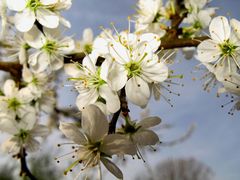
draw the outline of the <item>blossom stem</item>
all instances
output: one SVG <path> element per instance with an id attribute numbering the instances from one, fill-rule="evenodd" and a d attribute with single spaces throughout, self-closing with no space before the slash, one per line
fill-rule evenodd
<path id="1" fill-rule="evenodd" d="M 21 167 L 20 176 L 25 176 L 29 177 L 30 180 L 37 180 L 37 179 L 30 171 L 27 165 L 26 158 L 27 154 L 25 150 L 26 149 L 22 147 L 20 150 L 19 155 L 18 155 L 20 159 Z"/>

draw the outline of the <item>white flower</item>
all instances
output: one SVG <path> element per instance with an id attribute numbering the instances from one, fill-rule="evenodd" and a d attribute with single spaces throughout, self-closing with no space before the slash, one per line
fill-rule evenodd
<path id="1" fill-rule="evenodd" d="M 28 88 L 23 88 L 19 90 L 16 86 L 15 82 L 12 80 L 7 80 L 4 84 L 3 88 L 3 92 L 4 96 L 0 96 L 0 108 L 1 106 L 0 112 L 1 116 L 7 116 L 14 120 L 28 115 L 29 119 L 34 118 L 35 118 L 36 115 L 35 110 L 31 105 L 31 100 L 32 102 L 33 98 Z"/>
<path id="2" fill-rule="evenodd" d="M 51 76 L 44 72 L 38 73 L 34 73 L 29 70 L 26 66 L 23 66 L 23 74 L 22 72 L 23 79 L 26 84 L 26 86 L 25 88 L 29 89 L 29 95 L 31 94 L 34 100 L 34 104 L 35 106 L 38 110 L 39 111 L 41 110 L 47 113 L 51 113 L 53 110 L 56 104 L 56 97 L 55 92 L 51 86 L 51 84 L 50 82 L 52 78 Z"/>
<path id="3" fill-rule="evenodd" d="M 136 21 L 135 28 L 137 32 L 148 32 L 157 33 L 161 36 L 165 35 L 165 31 L 161 29 L 161 20 L 165 20 L 167 16 L 167 14 L 166 10 L 163 6 L 162 0 L 139 0 L 137 6 L 138 6 L 137 13 L 135 17 Z"/>
<path id="4" fill-rule="evenodd" d="M 112 173 L 118 178 L 122 179 L 123 175 L 116 165 L 111 162 L 111 161 L 107 159 L 113 155 L 117 155 L 128 154 L 133 155 L 135 154 L 135 150 L 131 142 L 126 139 L 123 135 L 115 134 L 108 134 L 108 130 L 109 126 L 106 117 L 100 110 L 97 106 L 91 105 L 85 108 L 82 112 L 82 129 L 79 128 L 71 123 L 60 122 L 60 129 L 64 134 L 68 138 L 73 141 L 76 145 L 72 147 L 76 150 L 72 154 L 75 160 L 66 170 L 65 173 L 69 171 L 74 167 L 80 163 L 84 164 L 83 165 L 83 169 L 93 167 L 99 165 L 101 161 L 108 170 Z"/>
<path id="5" fill-rule="evenodd" d="M 30 69 L 25 66 L 23 66 L 22 74 L 23 80 L 26 84 L 26 86 L 32 94 L 34 97 L 34 99 L 40 98 L 45 89 L 45 87 L 47 84 L 49 80 L 48 78 L 49 78 L 47 74 L 43 72 L 39 73 L 34 73 L 30 71 Z"/>
<path id="6" fill-rule="evenodd" d="M 231 28 L 226 17 L 221 16 L 217 16 L 219 17 L 214 18 L 210 24 L 209 28 L 211 39 L 206 40 L 200 43 L 200 44 L 197 49 L 197 57 L 201 62 L 206 63 L 211 63 L 215 66 L 216 65 L 221 65 L 219 66 L 226 64 L 228 68 L 229 66 L 229 71 L 231 71 L 231 64 L 235 64 L 238 68 L 240 67 L 239 63 L 239 48 L 240 42 Z"/>
<path id="7" fill-rule="evenodd" d="M 79 109 L 81 110 L 85 107 L 90 104 L 94 104 L 99 105 L 95 102 L 99 102 L 102 104 L 106 104 L 106 108 L 108 112 L 114 113 L 120 109 L 120 103 L 119 98 L 117 93 L 112 90 L 111 89 L 103 78 L 103 73 L 104 73 L 102 68 L 95 65 L 98 57 L 98 55 L 94 53 L 91 54 L 86 56 L 83 60 L 82 65 L 78 64 L 69 64 L 65 65 L 65 72 L 73 78 L 69 79 L 75 81 L 75 88 L 78 90 L 79 94 L 76 103 Z"/>
<path id="8" fill-rule="evenodd" d="M 44 28 L 43 29 L 44 34 L 42 33 L 34 26 L 29 32 L 25 33 L 24 37 L 29 45 L 34 48 L 37 49 L 34 53 L 30 55 L 28 62 L 33 70 L 36 72 L 41 72 L 45 70 L 49 69 L 52 71 L 58 70 L 63 67 L 64 62 L 64 56 L 69 53 L 73 51 L 74 47 L 74 42 L 72 38 L 68 37 L 66 37 L 62 39 L 58 37 L 59 35 L 58 30 L 54 29 L 50 29 Z"/>
<path id="9" fill-rule="evenodd" d="M 158 135 L 153 131 L 148 128 L 150 128 L 160 124 L 161 120 L 159 117 L 149 117 L 145 118 L 138 122 L 134 121 L 131 121 L 129 117 L 126 117 L 126 124 L 121 127 L 123 128 L 118 129 L 117 132 L 124 135 L 129 138 L 128 139 L 132 141 L 135 146 L 136 150 L 138 153 L 137 155 L 142 158 L 141 153 L 139 149 L 139 147 L 156 145 L 156 144 L 160 142 L 159 139 Z"/>
<path id="10" fill-rule="evenodd" d="M 119 35 L 118 40 L 113 39 L 107 39 L 108 43 L 108 53 L 105 58 L 106 58 L 102 65 L 103 72 L 105 72 L 105 79 L 113 90 L 117 91 L 121 89 L 125 86 L 126 94 L 127 98 L 133 103 L 142 107 L 146 106 L 150 97 L 149 83 L 154 83 L 163 82 L 168 76 L 168 69 L 164 62 L 160 60 L 155 52 L 156 52 L 160 45 L 160 39 L 158 35 L 150 33 L 139 35 L 134 34 L 130 33 L 124 33 Z"/>
<path id="11" fill-rule="evenodd" d="M 197 12 L 205 7 L 209 0 L 186 0 L 184 1 L 185 7 L 189 10 L 190 14 L 192 12 Z"/>
<path id="12" fill-rule="evenodd" d="M 85 30 L 84 28 L 82 40 L 77 42 L 76 43 L 76 47 L 75 51 L 80 52 L 84 52 L 88 54 L 90 54 L 92 51 L 92 49 L 94 37 L 92 29 L 88 28 L 86 28 Z"/>
<path id="13" fill-rule="evenodd" d="M 16 14 L 14 19 L 16 28 L 20 31 L 22 32 L 26 32 L 30 30 L 33 26 L 36 20 L 42 25 L 45 27 L 50 28 L 57 28 L 59 24 L 60 20 L 58 13 L 52 10 L 54 7 L 60 3 L 58 0 L 18 0 L 16 4 L 16 0 L 7 0 L 7 5 L 10 10 L 17 11 L 17 14 Z"/>
<path id="14" fill-rule="evenodd" d="M 25 148 L 27 152 L 32 152 L 38 150 L 40 145 L 39 141 L 35 138 L 40 138 L 38 137 L 44 138 L 48 135 L 49 131 L 47 127 L 39 124 L 33 123 L 34 121 L 35 120 L 31 119 L 32 122 L 28 122 L 24 121 L 24 117 L 23 120 L 22 118 L 16 127 L 16 123 L 9 121 L 9 129 L 2 129 L 1 127 L 1 130 L 8 133 L 12 135 L 12 136 L 1 145 L 2 149 L 6 152 L 15 154 L 19 152 L 21 148 Z M 32 125 L 30 127 L 29 123 Z"/>

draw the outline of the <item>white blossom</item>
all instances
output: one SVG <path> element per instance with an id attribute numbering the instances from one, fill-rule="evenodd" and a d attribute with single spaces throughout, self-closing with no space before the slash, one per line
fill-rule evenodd
<path id="1" fill-rule="evenodd" d="M 95 52 L 91 54 L 86 56 L 83 60 L 82 65 L 76 64 L 66 64 L 65 67 L 65 72 L 73 78 L 69 78 L 75 82 L 75 87 L 79 93 L 76 103 L 79 109 L 81 110 L 85 107 L 90 104 L 93 104 L 100 105 L 101 108 L 104 103 L 108 112 L 114 113 L 120 109 L 120 103 L 119 98 L 117 92 L 113 91 L 108 85 L 106 81 L 104 80 L 103 75 L 104 72 L 101 71 L 105 70 L 95 65 L 97 60 L 98 56 Z M 104 106 L 103 109 L 105 109 Z"/>
<path id="2" fill-rule="evenodd" d="M 217 16 L 219 17 L 214 18 L 210 24 L 209 28 L 210 34 L 211 39 L 208 39 L 200 43 L 200 44 L 197 49 L 197 57 L 201 62 L 206 63 L 211 63 L 215 66 L 218 65 L 223 66 L 221 65 L 226 65 L 229 69 L 230 72 L 231 70 L 232 64 L 233 64 L 239 68 L 239 41 L 235 33 L 229 24 L 227 18 L 226 18 L 222 16 Z"/>
<path id="3" fill-rule="evenodd" d="M 65 56 L 74 50 L 74 42 L 72 38 L 68 37 L 61 38 L 58 32 L 59 31 L 55 29 L 51 29 L 43 28 L 44 35 L 42 32 L 40 32 L 35 26 L 30 30 L 32 31 L 26 32 L 24 36 L 28 44 L 32 47 L 36 49 L 36 51 L 29 56 L 29 58 L 28 62 L 34 72 L 41 72 L 45 70 L 55 71 L 58 70 L 63 67 L 64 62 L 64 56 Z"/>
<path id="4" fill-rule="evenodd" d="M 108 128 L 109 130 L 108 122 L 105 115 L 101 111 L 98 107 L 93 105 L 88 105 L 82 112 L 82 127 L 81 129 L 71 123 L 67 123 L 61 122 L 60 125 L 60 129 L 64 134 L 68 138 L 73 141 L 77 145 L 73 146 L 75 150 L 72 154 L 75 160 L 66 170 L 65 173 L 69 171 L 74 167 L 80 163 L 84 164 L 82 170 L 88 168 L 93 167 L 99 165 L 101 161 L 106 168 L 118 178 L 122 180 L 123 176 L 121 172 L 117 166 L 111 162 L 108 158 L 114 155 L 128 154 L 133 155 L 135 154 L 135 150 L 131 142 L 126 139 L 123 135 L 115 134 L 108 134 Z"/>
<path id="5" fill-rule="evenodd" d="M 69 4 L 69 2 L 68 1 L 48 0 L 18 0 L 17 4 L 16 1 L 12 0 L 7 0 L 7 5 L 10 10 L 17 11 L 17 12 L 14 19 L 16 28 L 20 31 L 22 32 L 26 32 L 30 30 L 33 26 L 36 20 L 43 26 L 49 28 L 57 28 L 59 24 L 60 21 L 61 23 L 61 18 L 58 11 L 55 11 L 61 7 L 66 3 Z"/>

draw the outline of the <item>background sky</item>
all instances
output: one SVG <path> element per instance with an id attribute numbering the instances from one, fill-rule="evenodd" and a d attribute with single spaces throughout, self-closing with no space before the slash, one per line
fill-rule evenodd
<path id="1" fill-rule="evenodd" d="M 162 130 L 158 131 L 162 141 L 169 141 L 177 138 L 186 132 L 188 128 L 192 123 L 196 124 L 196 129 L 191 137 L 183 143 L 172 147 L 160 147 L 158 151 L 146 157 L 152 168 L 163 159 L 178 157 L 193 157 L 203 162 L 212 168 L 215 174 L 215 180 L 240 180 L 240 173 L 239 169 L 240 165 L 240 120 L 238 112 L 233 116 L 226 114 L 231 107 L 231 105 L 223 109 L 220 106 L 229 100 L 224 97 L 216 98 L 216 88 L 209 93 L 203 91 L 201 86 L 203 82 L 197 81 L 192 81 L 193 77 L 200 74 L 191 73 L 193 69 L 199 62 L 195 60 L 187 61 L 179 54 L 176 59 L 181 62 L 173 66 L 176 74 L 183 74 L 185 79 L 177 81 L 184 84 L 184 87 L 176 87 L 176 91 L 180 93 L 181 97 L 170 96 L 174 105 L 173 109 L 164 101 L 157 102 L 153 100 L 149 103 L 149 107 L 151 115 L 157 115 L 161 117 L 164 123 L 170 123 L 175 126 L 169 130 Z M 96 36 L 100 31 L 98 26 L 110 27 L 110 22 L 115 22 L 117 29 L 127 29 L 127 16 L 132 15 L 134 11 L 136 0 L 73 0 L 73 5 L 71 9 L 65 13 L 65 17 L 72 22 L 72 27 L 66 34 L 74 34 L 75 39 L 79 39 L 84 28 L 92 27 Z M 217 14 L 240 19 L 240 1 L 236 0 L 213 0 L 212 6 L 219 7 Z M 127 167 L 122 169 L 126 180 L 131 180 L 140 173 L 147 171 L 142 161 L 138 160 L 129 160 Z M 63 105 L 74 104 L 74 99 L 62 95 L 61 100 Z M 132 115 L 135 119 L 139 117 L 140 108 L 132 107 Z M 68 93 L 70 89 L 65 87 L 63 91 Z M 109 175 L 108 179 L 114 178 Z"/>

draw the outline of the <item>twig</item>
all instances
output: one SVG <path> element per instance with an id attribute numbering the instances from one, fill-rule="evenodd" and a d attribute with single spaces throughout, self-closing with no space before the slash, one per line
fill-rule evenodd
<path id="1" fill-rule="evenodd" d="M 37 179 L 30 171 L 27 165 L 26 158 L 27 154 L 26 153 L 25 148 L 22 147 L 20 150 L 19 155 L 18 153 L 19 160 L 20 158 L 21 167 L 20 176 L 26 176 L 30 178 L 30 180 L 37 180 Z"/>
<path id="2" fill-rule="evenodd" d="M 128 103 L 127 103 L 125 90 L 124 87 L 121 91 L 120 95 L 120 99 L 121 105 L 120 110 L 115 113 L 114 114 L 110 123 L 109 124 L 109 134 L 111 134 L 115 133 L 116 127 L 116 126 L 120 113 L 122 113 L 122 115 L 126 117 L 127 116 L 128 116 L 129 111 L 130 111 L 128 107 Z"/>

